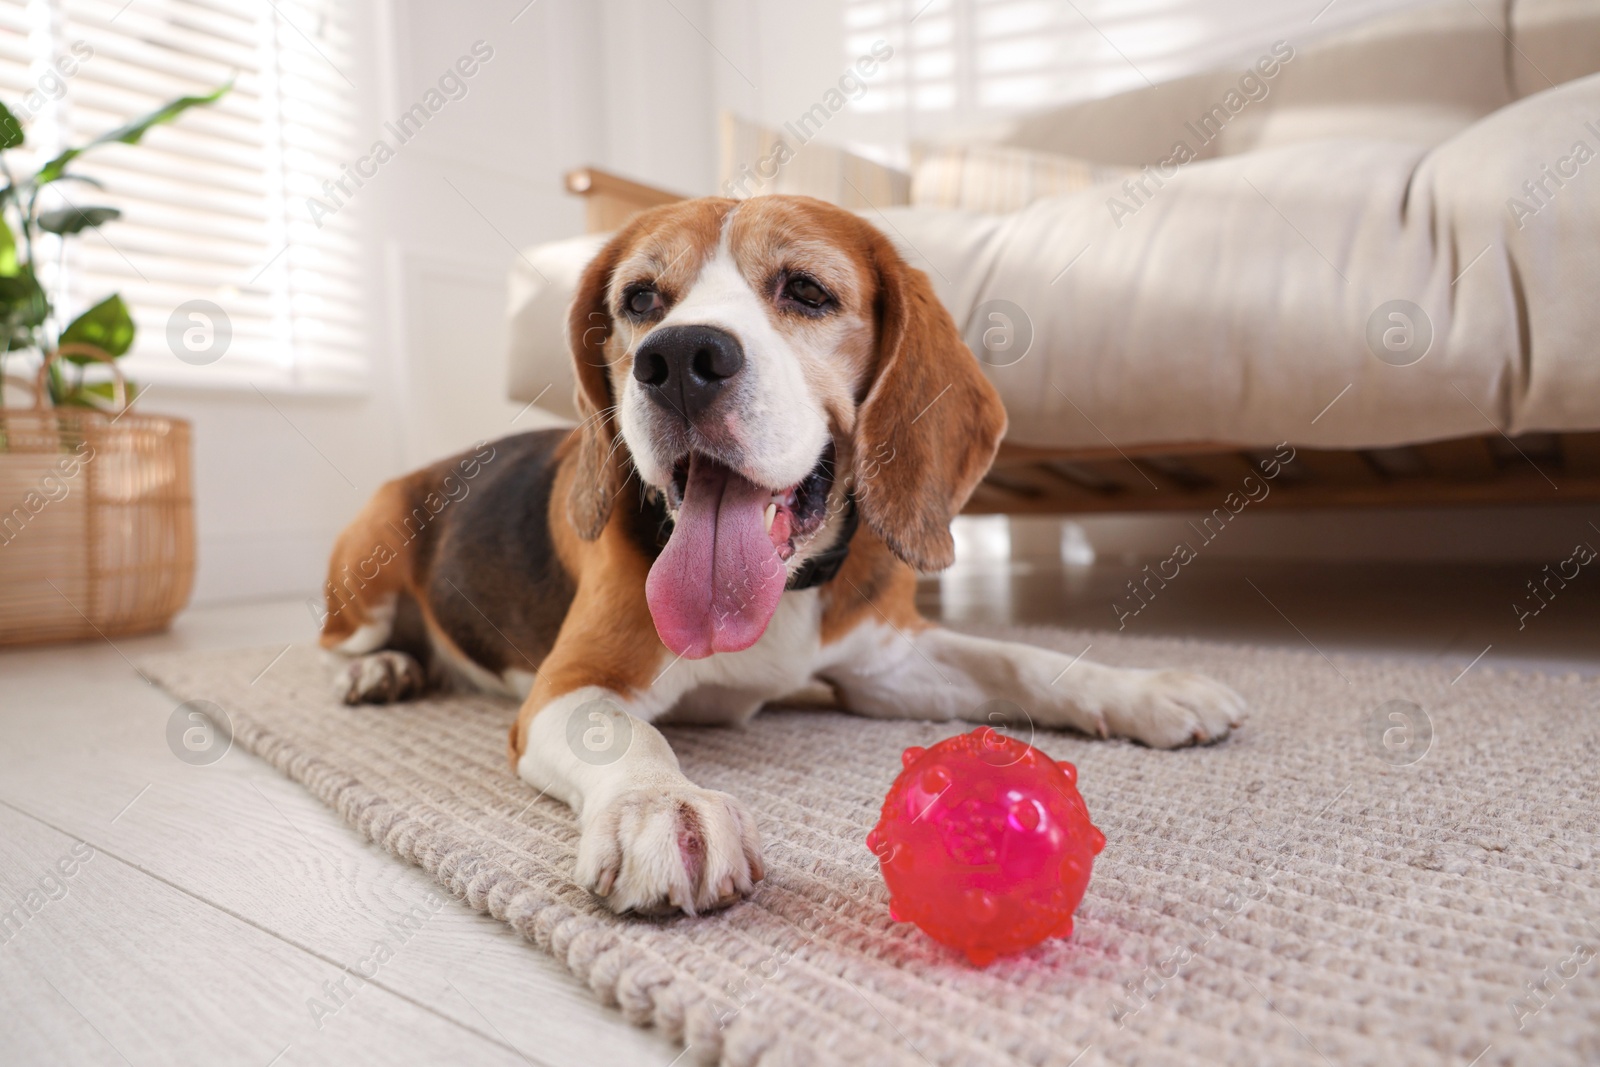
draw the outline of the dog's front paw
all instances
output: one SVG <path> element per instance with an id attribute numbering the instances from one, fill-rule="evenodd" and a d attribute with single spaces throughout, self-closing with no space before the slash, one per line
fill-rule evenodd
<path id="1" fill-rule="evenodd" d="M 1247 705 L 1234 690 L 1205 676 L 1185 671 L 1135 671 L 1121 682 L 1120 691 L 1103 709 L 1106 726 L 1111 735 L 1128 737 L 1155 748 L 1171 748 L 1192 744 L 1204 744 L 1222 739 L 1242 722 Z"/>
<path id="2" fill-rule="evenodd" d="M 680 910 L 690 915 L 731 904 L 750 892 L 764 874 L 755 820 L 739 801 L 727 794 L 686 784 L 629 790 L 601 805 L 585 822 L 578 850 L 576 874 L 579 883 L 605 899 L 614 911 L 659 914 Z"/>

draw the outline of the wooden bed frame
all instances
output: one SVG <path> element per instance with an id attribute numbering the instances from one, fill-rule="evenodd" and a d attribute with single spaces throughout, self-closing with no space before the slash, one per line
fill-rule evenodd
<path id="1" fill-rule="evenodd" d="M 1265 508 L 1390 507 L 1600 503 L 1600 432 L 1524 435 L 1513 440 L 1497 431 L 1486 435 L 1377 449 L 1343 450 L 1296 449 L 1294 461 L 1277 470 L 1270 493 L 1251 506 Z M 1156 511 L 1209 511 L 1218 507 L 1273 455 L 1273 450 L 1214 443 L 1051 450 L 1006 443 L 965 510 L 975 514 L 1047 514 Z M 588 232 L 613 231 L 641 210 L 686 198 L 589 167 L 568 173 L 565 187 L 585 199 Z"/>

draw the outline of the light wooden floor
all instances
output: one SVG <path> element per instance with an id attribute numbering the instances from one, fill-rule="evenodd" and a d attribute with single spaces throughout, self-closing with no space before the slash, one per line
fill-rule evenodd
<path id="1" fill-rule="evenodd" d="M 174 702 L 137 679 L 127 660 L 153 650 L 282 644 L 310 637 L 311 619 L 300 602 L 192 610 L 161 637 L 0 654 L 0 906 L 8 906 L 39 885 L 55 893 L 18 931 L 0 930 L 0 1064 L 272 1065 L 458 1063 L 669 1067 L 682 1050 L 653 1033 L 634 1029 L 507 928 L 450 900 L 396 951 L 371 980 L 335 997 L 324 986 L 368 956 L 389 923 L 433 890 L 429 877 L 360 840 L 338 817 L 260 761 L 236 750 L 208 768 L 187 766 L 170 753 L 163 734 Z M 1584 574 L 1520 631 L 1510 605 L 1539 567 L 1325 566 L 1225 563 L 1191 566 L 1128 625 L 1128 632 L 1383 653 L 1459 663 L 1517 663 L 1555 670 L 1600 671 L 1600 575 Z M 1116 564 L 1071 570 L 1047 563 L 961 573 L 923 585 L 924 610 L 958 619 L 1115 628 L 1110 603 L 1134 571 Z M 79 840 L 98 851 L 55 888 L 46 879 Z M 338 1011 L 314 1020 L 310 1000 Z"/>
<path id="2" fill-rule="evenodd" d="M 668 1066 L 681 1047 L 628 1024 L 509 928 L 450 899 L 404 943 L 390 933 L 394 954 L 365 985 L 349 980 L 343 1007 L 323 986 L 369 957 L 388 923 L 425 900 L 435 887 L 427 875 L 358 838 L 334 813 L 264 763 L 238 750 L 206 768 L 184 765 L 168 750 L 164 731 L 175 701 L 139 681 L 126 661 L 155 650 L 253 645 L 307 640 L 312 626 L 304 605 L 293 602 L 190 611 L 161 637 L 0 654 L 0 907 L 21 899 L 81 840 L 97 851 L 20 930 L 0 945 L 0 1065 L 70 1064 L 198 1065 L 515 1064 Z M 338 1011 L 314 1020 L 313 998 Z"/>

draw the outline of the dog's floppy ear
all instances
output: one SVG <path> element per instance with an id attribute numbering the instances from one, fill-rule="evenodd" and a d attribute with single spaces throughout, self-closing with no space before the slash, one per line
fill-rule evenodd
<path id="1" fill-rule="evenodd" d="M 954 542 L 948 527 L 989 467 L 1008 424 L 1003 405 L 923 272 L 909 267 L 886 238 L 873 229 L 869 241 L 879 285 L 876 373 L 857 415 L 853 452 L 855 492 L 862 517 L 898 557 L 920 571 L 940 570 L 954 562 Z"/>
<path id="2" fill-rule="evenodd" d="M 620 488 L 622 463 L 617 456 L 615 406 L 605 348 L 614 326 L 607 300 L 610 279 L 632 228 L 627 228 L 607 243 L 585 269 L 569 311 L 568 322 L 569 347 L 576 370 L 576 405 L 582 421 L 577 431 L 575 475 L 568 499 L 569 518 L 583 540 L 595 540 L 606 525 Z"/>

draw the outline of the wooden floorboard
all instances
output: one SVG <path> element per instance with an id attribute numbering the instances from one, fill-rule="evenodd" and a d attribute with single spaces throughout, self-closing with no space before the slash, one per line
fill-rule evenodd
<path id="1" fill-rule="evenodd" d="M 5 1025 L 0 1028 L 0 1063 L 267 1064 L 361 1062 L 466 1062 L 510 1065 L 525 1062 L 517 1051 L 371 983 L 349 984 L 341 1001 L 324 990 L 342 977 L 341 968 L 103 852 L 87 853 L 80 841 L 8 806 L 0 806 L 0 863 L 8 898 L 38 901 L 38 910 L 11 927 L 0 955 L 0 1003 L 5 1004 Z M 330 1010 L 313 1018 L 306 1002 L 324 1001 Z M 76 865 L 69 878 L 60 874 L 63 857 Z M 74 848 L 90 858 L 77 863 Z"/>
<path id="2" fill-rule="evenodd" d="M 665 1067 L 682 1048 L 652 1032 L 633 1027 L 535 947 L 501 923 L 449 899 L 339 1014 L 318 1032 L 307 1004 L 323 980 L 367 958 L 391 921 L 437 890 L 430 876 L 361 839 L 331 811 L 266 764 L 239 750 L 206 768 L 184 765 L 167 750 L 163 732 L 174 701 L 140 682 L 121 656 L 185 641 L 181 636 L 0 654 L 0 796 L 10 817 L 91 843 L 129 878 L 164 898 L 177 895 L 210 933 L 208 986 L 253 989 L 245 956 L 231 972 L 233 947 L 268 937 L 278 953 L 318 979 L 298 982 L 292 1011 L 279 1005 L 252 1025 L 277 1034 L 293 1024 L 319 1040 L 369 998 L 381 1002 L 396 1032 L 418 1031 L 418 1040 L 385 1051 L 382 1063 L 435 1063 L 449 1046 L 427 1035 L 456 1032 L 455 1048 L 485 1053 L 449 1062 L 531 1062 L 546 1066 L 631 1064 Z M 97 965 L 106 973 L 106 996 L 147 982 L 145 955 L 136 947 L 150 930 L 149 911 L 119 916 L 114 904 Z M 207 635 L 219 645 L 257 644 L 277 636 L 304 639 L 308 615 L 276 605 L 259 612 L 274 625 L 238 626 L 236 608 Z M 6 971 L 13 945 L 0 946 L 0 1002 L 8 1007 L 50 965 L 73 968 L 74 944 L 45 942 L 25 972 Z M 11 1055 L 0 1037 L 0 1064 L 123 1062 L 82 1047 L 82 1056 L 44 1057 L 31 1039 Z M 153 1052 L 153 1037 L 132 1062 L 264 1063 L 279 1049 L 259 1059 L 202 1055 Z M 279 1064 L 381 1062 L 364 1057 L 330 1058 L 298 1044 Z M 140 1017 L 163 1018 L 164 1007 L 133 997 Z M 50 861 L 25 862 L 0 864 L 7 875 Z M 164 1037 L 179 1051 L 189 1048 L 170 1027 Z M 48 1005 L 38 987 L 21 1003 Z M 67 1018 L 52 1014 L 46 1032 L 67 1024 Z M 0 880 L 0 893 L 13 896 L 16 886 Z M 125 922 L 128 938 L 114 936 Z"/>

